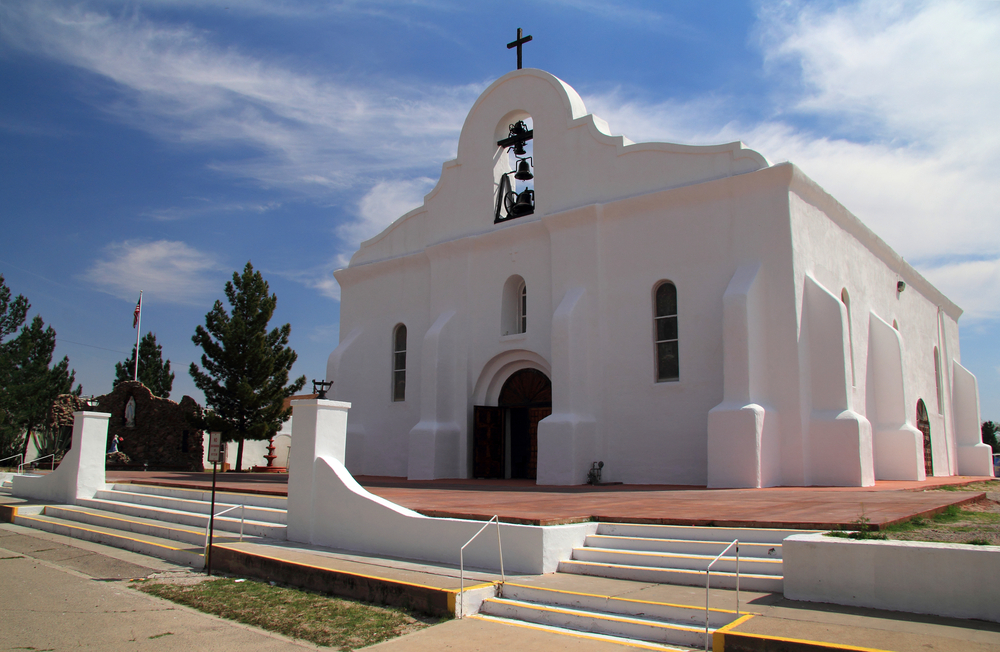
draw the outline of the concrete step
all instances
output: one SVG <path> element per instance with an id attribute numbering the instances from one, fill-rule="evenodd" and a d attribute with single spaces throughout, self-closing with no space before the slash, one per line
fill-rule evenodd
<path id="1" fill-rule="evenodd" d="M 559 606 L 588 611 L 594 611 L 623 616 L 632 616 L 698 627 L 704 631 L 706 611 L 704 605 L 698 606 L 684 605 L 570 591 L 506 582 L 501 587 L 501 597 L 509 599 L 553 606 Z M 723 609 L 713 608 L 708 611 L 710 630 L 729 624 L 738 617 L 735 611 Z"/>
<path id="2" fill-rule="evenodd" d="M 132 534 L 141 534 L 192 546 L 204 546 L 206 538 L 206 531 L 204 527 L 187 527 L 154 519 L 133 516 L 125 517 L 119 514 L 82 506 L 55 506 L 45 506 L 43 515 L 90 526 L 96 526 Z M 238 532 L 228 532 L 214 527 L 213 541 L 217 543 L 240 541 Z M 258 537 L 245 534 L 243 540 L 263 540 Z"/>
<path id="3" fill-rule="evenodd" d="M 133 502 L 125 502 L 103 498 L 79 499 L 77 505 L 135 518 L 144 518 L 198 528 L 203 531 L 208 526 L 210 505 L 199 511 L 191 511 L 146 505 Z M 250 516 L 259 514 L 250 509 L 246 508 L 247 518 L 243 524 L 244 535 L 284 540 L 286 536 L 287 528 L 284 524 L 254 520 Z M 230 532 L 240 532 L 240 508 L 215 519 L 215 529 Z M 216 504 L 216 513 L 226 508 Z M 110 495 L 103 492 L 98 492 L 104 495 Z"/>
<path id="4" fill-rule="evenodd" d="M 575 631 L 650 642 L 666 645 L 691 647 L 704 644 L 706 638 L 704 629 L 690 625 L 677 624 L 643 617 L 622 615 L 502 598 L 489 598 L 481 605 L 480 613 L 491 616 L 531 623 L 547 625 Z"/>
<path id="5" fill-rule="evenodd" d="M 203 547 L 145 534 L 127 532 L 98 525 L 91 525 L 43 514 L 25 515 L 19 511 L 13 522 L 20 525 L 123 549 L 198 568 L 204 565 Z"/>
<path id="6" fill-rule="evenodd" d="M 704 571 L 714 559 L 716 555 L 698 555 L 667 552 L 654 552 L 642 550 L 627 550 L 585 547 L 573 548 L 572 560 L 612 564 Z M 782 559 L 745 558 L 741 556 L 739 560 L 739 573 L 782 576 Z M 737 569 L 737 559 L 735 555 L 727 554 L 716 561 L 712 568 L 713 573 L 717 571 L 735 573 Z"/>
<path id="7" fill-rule="evenodd" d="M 211 490 L 143 484 L 139 483 L 116 483 L 112 486 L 113 490 L 131 493 L 140 493 L 208 502 L 211 502 Z M 262 494 L 256 494 L 216 491 L 216 501 L 231 504 L 243 504 L 282 510 L 287 510 L 287 497 Z"/>
<path id="8" fill-rule="evenodd" d="M 564 572 L 645 582 L 697 586 L 705 586 L 706 575 L 704 570 L 670 568 L 594 562 L 571 559 L 559 562 L 558 571 Z M 739 584 L 741 589 L 764 592 L 783 592 L 783 576 L 765 575 L 743 573 L 741 568 Z M 736 589 L 736 574 L 732 572 L 716 572 L 714 568 L 711 574 L 711 587 Z"/>
<path id="9" fill-rule="evenodd" d="M 587 547 L 627 550 L 639 550 L 651 552 L 669 552 L 681 554 L 705 555 L 713 558 L 727 547 L 730 542 L 689 540 L 602 535 L 589 535 L 584 542 Z M 741 539 L 739 546 L 741 560 L 747 558 L 772 559 L 782 559 L 782 544 L 760 543 L 744 543 Z M 733 556 L 736 554 L 730 551 Z"/>
<path id="10" fill-rule="evenodd" d="M 209 514 L 211 510 L 211 502 L 187 498 L 178 498 L 170 496 L 144 492 L 125 491 L 113 489 L 96 491 L 95 498 L 120 503 L 130 503 L 192 513 Z M 246 518 L 251 520 L 281 524 L 285 524 L 287 520 L 287 511 L 280 509 L 248 505 L 245 509 Z M 216 505 L 216 513 L 233 506 L 248 503 L 234 502 L 221 502 L 217 496 Z M 231 500 L 233 496 L 245 496 L 237 494 L 229 494 L 226 500 Z"/>
<path id="11" fill-rule="evenodd" d="M 737 539 L 742 543 L 780 544 L 783 539 L 794 534 L 814 533 L 819 531 L 806 530 L 760 528 L 742 528 L 668 525 L 651 525 L 620 523 L 600 523 L 596 534 L 603 535 L 647 538 L 656 539 L 674 539 L 685 540 L 730 542 Z"/>
<path id="12" fill-rule="evenodd" d="M 628 639 L 596 633 L 590 633 L 584 634 L 577 630 L 550 625 L 536 623 L 528 624 L 518 620 L 484 614 L 474 614 L 466 617 L 470 618 L 515 626 L 525 626 L 554 633 L 577 637 L 583 636 L 590 639 L 600 640 L 640 649 L 661 650 L 668 652 L 673 652 L 690 650 L 692 648 L 658 644 L 635 639 Z"/>

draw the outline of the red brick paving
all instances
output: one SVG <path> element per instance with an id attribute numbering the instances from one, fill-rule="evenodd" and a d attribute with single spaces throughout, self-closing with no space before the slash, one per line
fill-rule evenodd
<path id="1" fill-rule="evenodd" d="M 762 489 L 708 489 L 701 487 L 627 485 L 556 487 L 536 486 L 533 481 L 459 480 L 409 481 L 401 478 L 358 476 L 359 483 L 373 493 L 426 515 L 487 520 L 496 513 L 506 522 L 547 525 L 593 520 L 627 522 L 697 525 L 715 525 L 825 529 L 850 525 L 863 515 L 879 527 L 915 516 L 937 513 L 952 505 L 978 499 L 983 493 L 924 491 L 939 486 L 967 484 L 989 478 L 957 477 L 935 478 L 922 482 L 877 482 L 874 488 L 783 487 Z M 226 473 L 218 475 L 217 486 L 220 490 L 287 495 L 287 474 Z M 108 472 L 108 479 L 192 487 L 210 487 L 210 473 Z"/>

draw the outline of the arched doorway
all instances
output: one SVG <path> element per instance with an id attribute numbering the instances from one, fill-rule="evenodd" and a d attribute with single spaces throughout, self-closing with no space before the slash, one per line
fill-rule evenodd
<path id="1" fill-rule="evenodd" d="M 925 469 L 925 475 L 929 477 L 933 476 L 932 446 L 931 443 L 931 432 L 929 418 L 924 401 L 918 398 L 916 416 L 917 428 L 923 433 L 923 442 Z"/>
<path id="2" fill-rule="evenodd" d="M 537 474 L 537 425 L 540 420 L 551 414 L 551 382 L 545 374 L 535 369 L 523 369 L 511 375 L 504 384 L 500 392 L 497 406 L 474 406 L 473 448 L 473 476 L 477 478 L 492 478 L 535 479 Z"/>

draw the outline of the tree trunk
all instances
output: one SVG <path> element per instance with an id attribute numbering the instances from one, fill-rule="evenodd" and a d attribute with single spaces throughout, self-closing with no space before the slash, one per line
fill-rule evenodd
<path id="1" fill-rule="evenodd" d="M 236 463 L 236 471 L 238 472 L 242 470 L 242 461 L 244 446 L 244 438 L 239 439 L 238 449 Z"/>

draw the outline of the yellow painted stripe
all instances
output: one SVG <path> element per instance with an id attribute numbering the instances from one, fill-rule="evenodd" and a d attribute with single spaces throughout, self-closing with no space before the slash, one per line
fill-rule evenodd
<path id="1" fill-rule="evenodd" d="M 589 547 L 580 547 L 573 550 L 588 551 L 608 551 L 618 554 L 652 556 L 659 557 L 686 559 L 698 559 L 703 560 L 708 559 L 712 556 L 705 555 L 675 554 L 671 553 L 608 549 Z M 776 559 L 742 558 L 740 561 L 758 563 L 782 564 L 782 560 Z M 720 559 L 728 560 L 736 560 L 735 554 L 732 556 L 725 556 Z"/>
<path id="2" fill-rule="evenodd" d="M 751 633 L 745 633 L 729 631 L 729 635 L 760 639 L 790 643 L 821 646 L 833 649 L 854 652 L 892 652 L 878 648 L 863 647 L 829 642 L 766 635 Z"/>
<path id="3" fill-rule="evenodd" d="M 704 608 L 699 606 L 657 602 L 617 597 L 597 594 L 593 594 L 563 590 L 537 586 L 519 584 L 507 582 L 504 586 L 510 586 L 529 589 L 555 592 L 556 593 L 609 600 L 615 600 L 632 603 L 654 605 L 685 609 L 692 609 L 703 612 Z M 732 614 L 737 612 L 731 610 L 712 608 L 709 610 L 715 612 Z"/>
<path id="4" fill-rule="evenodd" d="M 559 563 L 575 564 L 611 568 L 623 568 L 641 570 L 647 570 L 671 572 L 704 575 L 705 571 L 702 570 L 649 566 L 618 564 L 607 562 L 598 562 L 578 560 L 565 560 Z M 762 575 L 758 574 L 741 572 L 739 577 L 748 578 L 779 579 L 783 576 Z M 727 575 L 735 577 L 737 573 L 728 571 L 718 571 L 712 570 L 713 576 Z"/>
<path id="5" fill-rule="evenodd" d="M 753 618 L 755 614 L 746 614 L 724 626 L 716 630 L 716 631 L 720 633 L 724 633 L 729 631 L 733 628 Z"/>
<path id="6" fill-rule="evenodd" d="M 531 629 L 570 637 L 614 643 L 631 648 L 654 650 L 678 650 L 682 649 L 669 646 L 649 644 L 644 644 L 630 639 L 629 642 L 622 642 L 614 641 L 612 636 L 603 637 L 586 634 L 567 631 L 556 631 L 552 628 L 544 627 L 524 622 L 504 619 L 501 624 Z M 488 618 L 475 614 L 464 617 L 491 622 L 502 622 L 498 619 Z"/>
<path id="7" fill-rule="evenodd" d="M 126 523 L 150 526 L 150 524 L 139 521 L 111 516 L 106 516 L 102 514 L 95 514 L 92 512 L 64 507 L 60 507 L 60 509 L 74 513 L 80 514 L 84 514 L 92 516 L 97 516 L 103 519 L 108 519 Z M 155 525 L 155 527 L 172 531 L 203 535 L 204 530 L 192 530 L 168 527 L 160 525 Z"/>
<path id="8" fill-rule="evenodd" d="M 96 530 L 78 526 L 62 524 L 55 524 L 56 526 L 83 531 L 135 542 L 175 551 L 183 551 L 202 556 L 202 553 L 196 553 L 190 548 L 177 548 L 141 539 L 114 534 L 100 530 Z M 50 521 L 24 516 L 19 519 L 35 521 L 42 523 L 51 523 Z"/>
<path id="9" fill-rule="evenodd" d="M 350 576 L 387 582 L 401 585 L 434 590 L 457 594 L 460 589 L 451 589 L 419 584 L 405 581 L 332 568 L 299 562 L 275 556 L 267 555 L 234 548 L 234 544 L 214 544 L 215 548 L 227 548 L 246 555 L 294 565 L 299 567 L 317 570 L 335 572 Z M 495 585 L 491 581 L 466 587 L 465 591 Z"/>
<path id="10" fill-rule="evenodd" d="M 112 482 L 111 485 L 136 486 L 158 488 L 166 489 L 174 491 L 183 491 L 203 493 L 211 493 L 211 488 L 197 489 L 189 487 L 181 487 L 170 485 L 148 484 L 140 482 Z M 271 494 L 263 494 L 229 491 L 217 490 L 216 495 L 248 496 L 261 497 L 271 499 L 287 500 L 287 496 Z M 146 495 L 160 495 L 158 494 L 143 494 Z M 141 492 L 129 492 L 132 493 L 143 493 Z M 161 496 L 165 498 L 170 496 Z"/>

